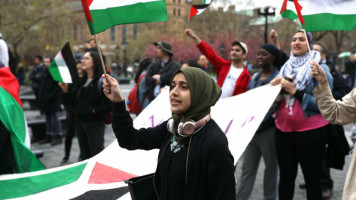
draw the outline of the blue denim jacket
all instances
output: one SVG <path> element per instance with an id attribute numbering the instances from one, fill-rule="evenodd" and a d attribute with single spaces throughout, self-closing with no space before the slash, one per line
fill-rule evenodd
<path id="1" fill-rule="evenodd" d="M 272 106 L 264 118 L 261 124 L 256 132 L 257 133 L 264 129 L 275 125 L 274 120 L 271 115 L 276 110 L 272 108 L 274 107 Z M 254 75 L 253 75 L 249 84 L 248 89 L 249 90 L 253 89 L 257 87 L 256 84 L 258 79 L 260 78 L 261 72 L 259 72 Z M 268 84 L 277 76 L 279 72 L 277 68 L 275 67 L 273 71 L 269 77 L 263 81 L 262 82 L 261 86 Z"/>
<path id="2" fill-rule="evenodd" d="M 308 84 L 304 90 L 301 92 L 304 92 L 303 100 L 302 100 L 301 104 L 305 117 L 310 117 L 320 113 L 319 109 L 315 101 L 315 97 L 314 97 L 312 92 L 315 87 L 319 85 L 318 81 L 317 80 L 313 78 L 310 84 Z M 324 64 L 321 64 L 321 66 L 324 70 L 328 79 L 328 83 L 331 90 L 332 90 L 333 86 L 333 78 L 330 72 L 330 70 L 328 66 Z"/>

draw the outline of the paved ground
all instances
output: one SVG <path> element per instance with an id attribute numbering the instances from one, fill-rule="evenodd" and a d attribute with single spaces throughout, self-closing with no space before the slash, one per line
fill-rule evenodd
<path id="1" fill-rule="evenodd" d="M 51 168 L 61 166 L 60 162 L 64 155 L 64 144 L 53 146 L 49 145 L 51 144 L 40 145 L 37 143 L 32 144 L 32 149 L 35 150 L 39 149 L 44 151 L 44 156 L 40 159 L 44 164 L 47 168 Z M 346 164 L 343 171 L 331 169 L 332 178 L 334 181 L 334 194 L 331 200 L 337 200 L 341 199 L 344 182 L 350 159 L 350 156 L 346 156 Z M 263 196 L 263 176 L 264 164 L 262 159 L 259 169 L 257 177 L 252 195 L 250 199 L 253 200 L 261 200 Z M 299 169 L 298 176 L 296 182 L 294 200 L 306 200 L 306 191 L 298 188 L 298 184 L 304 179 L 301 172 Z M 76 163 L 79 155 L 79 148 L 77 138 L 74 138 L 73 143 L 70 159 L 66 164 Z M 107 146 L 113 142 L 115 138 L 111 125 L 108 125 L 105 130 L 105 146 Z M 128 93 L 134 85 L 132 80 L 130 85 L 122 85 L 123 94 L 126 98 Z M 237 169 L 235 173 L 236 179 L 238 180 L 241 173 L 242 158 L 238 162 Z M 37 111 L 25 111 L 26 117 L 32 117 L 40 113 Z M 346 131 L 349 132 L 351 128 L 351 124 L 344 127 Z"/>

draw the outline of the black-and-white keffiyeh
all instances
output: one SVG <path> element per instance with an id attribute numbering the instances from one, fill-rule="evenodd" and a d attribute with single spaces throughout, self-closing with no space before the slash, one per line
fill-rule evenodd
<path id="1" fill-rule="evenodd" d="M 312 56 L 312 60 L 310 57 L 309 52 L 305 53 L 306 54 L 299 56 L 295 56 L 291 51 L 290 57 L 288 60 L 282 67 L 279 74 L 280 77 L 289 77 L 293 79 L 297 90 L 304 90 L 307 85 L 312 81 L 310 62 L 313 60 L 318 64 L 321 58 L 320 55 L 321 54 L 317 51 L 312 50 L 311 52 Z M 290 112 L 288 114 L 293 115 L 292 107 L 293 107 L 295 101 L 295 97 L 291 95 L 287 94 L 284 95 L 286 102 L 286 107 L 289 107 Z"/>

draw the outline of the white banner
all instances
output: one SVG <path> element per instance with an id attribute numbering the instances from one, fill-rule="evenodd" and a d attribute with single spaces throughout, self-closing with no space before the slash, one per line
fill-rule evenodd
<path id="1" fill-rule="evenodd" d="M 252 138 L 257 129 L 264 118 L 264 117 L 273 103 L 280 91 L 280 86 L 271 86 L 270 84 L 254 89 L 239 95 L 219 100 L 213 108 L 212 106 L 212 117 L 220 127 L 227 137 L 229 142 L 229 147 L 236 163 Z M 135 128 L 139 128 L 143 127 L 145 128 L 157 126 L 171 117 L 171 115 L 168 90 L 165 90 L 135 119 L 134 124 Z"/>

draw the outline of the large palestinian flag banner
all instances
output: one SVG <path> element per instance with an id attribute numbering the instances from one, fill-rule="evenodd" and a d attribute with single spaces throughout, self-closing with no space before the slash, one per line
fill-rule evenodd
<path id="1" fill-rule="evenodd" d="M 158 157 L 158 150 L 145 151 L 141 150 L 130 151 L 120 148 L 116 140 L 99 154 L 92 158 L 82 162 L 66 166 L 30 173 L 0 176 L 0 199 L 30 199 L 37 200 L 60 199 L 96 199 L 115 200 L 113 199 L 127 200 L 131 199 L 127 186 L 124 181 L 136 176 L 146 175 L 155 171 Z M 236 162 L 242 154 L 280 91 L 280 86 L 275 86 L 267 85 L 249 91 L 239 95 L 219 100 L 213 108 L 211 113 L 213 118 L 227 136 L 229 144 L 229 148 Z M 169 98 L 169 90 L 167 87 L 134 121 L 134 128 L 141 128 L 154 127 L 171 117 Z"/>
<path id="2" fill-rule="evenodd" d="M 167 14 L 165 0 L 81 0 L 82 5 L 89 28 L 92 35 L 99 33 L 113 26 L 123 24 L 140 23 L 162 21 L 167 21 Z"/>
<path id="3" fill-rule="evenodd" d="M 30 141 L 25 118 L 23 110 L 22 103 L 19 97 L 19 84 L 15 76 L 11 72 L 9 66 L 5 67 L 1 67 L 0 70 L 0 120 L 10 135 L 10 138 L 14 155 L 16 170 L 17 173 L 29 172 L 34 171 L 41 170 L 45 169 L 43 165 L 29 149 Z M 6 134 L 1 132 L 0 132 L 0 134 Z"/>
<path id="4" fill-rule="evenodd" d="M 356 27 L 356 0 L 284 0 L 282 7 L 280 12 L 282 17 L 287 18 L 293 20 L 298 17 L 298 10 L 301 10 L 301 14 L 303 17 L 305 25 L 303 25 L 306 31 L 312 32 L 315 31 L 338 30 L 342 30 L 349 31 Z"/>

